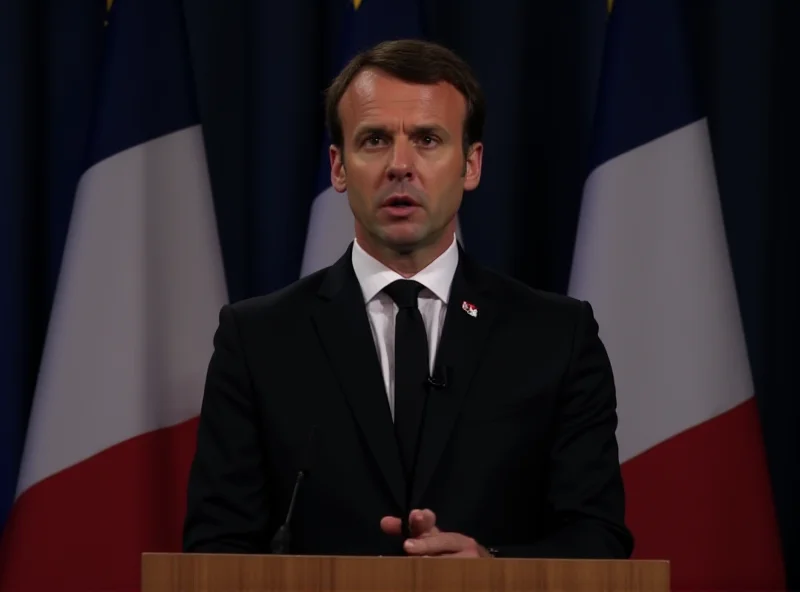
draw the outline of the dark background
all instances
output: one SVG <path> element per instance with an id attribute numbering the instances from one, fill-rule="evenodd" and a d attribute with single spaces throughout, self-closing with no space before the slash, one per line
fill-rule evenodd
<path id="1" fill-rule="evenodd" d="M 790 588 L 800 588 L 800 396 L 793 375 L 800 322 L 795 302 L 800 250 L 796 172 L 798 166 L 800 41 L 800 3 L 793 0 L 697 0 L 687 3 L 697 80 L 709 119 L 724 214 L 768 454 Z M 557 2 L 462 0 L 429 0 L 422 3 L 422 34 L 452 47 L 472 65 L 489 99 L 484 170 L 480 189 L 466 196 L 460 220 L 466 247 L 481 260 L 539 288 L 566 292 L 600 69 L 606 11 L 605 0 Z M 294 1 L 188 0 L 184 3 L 230 295 L 235 300 L 281 287 L 298 278 L 310 205 L 317 191 L 323 129 L 321 93 L 335 69 L 343 0 Z M 3 0 L 0 10 L 0 402 L 0 526 L 12 499 L 27 419 L 77 179 L 82 171 L 102 42 L 104 0 Z"/>

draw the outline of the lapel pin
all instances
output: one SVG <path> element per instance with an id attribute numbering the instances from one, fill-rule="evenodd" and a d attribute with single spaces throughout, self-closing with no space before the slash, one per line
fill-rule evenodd
<path id="1" fill-rule="evenodd" d="M 477 317 L 478 313 L 478 308 L 474 305 L 466 301 L 462 302 L 462 309 L 468 314 L 473 317 Z"/>

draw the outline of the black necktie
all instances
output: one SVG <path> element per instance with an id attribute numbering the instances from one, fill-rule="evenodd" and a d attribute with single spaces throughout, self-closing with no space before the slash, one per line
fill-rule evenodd
<path id="1" fill-rule="evenodd" d="M 423 286 L 414 280 L 397 280 L 383 290 L 394 300 L 399 309 L 395 321 L 395 364 L 394 368 L 395 386 L 395 430 L 403 462 L 409 482 L 412 478 L 416 452 L 425 399 L 429 365 L 428 342 L 426 330 L 417 302 L 418 296 Z"/>

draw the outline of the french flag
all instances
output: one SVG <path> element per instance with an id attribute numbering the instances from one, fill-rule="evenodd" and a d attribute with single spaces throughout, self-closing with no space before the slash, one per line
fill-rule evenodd
<path id="1" fill-rule="evenodd" d="M 726 239 L 706 118 L 694 92 L 681 2 L 674 0 L 616 0 L 610 13 L 592 164 L 585 186 L 569 290 L 571 295 L 592 302 L 615 371 L 618 399 L 620 452 L 627 497 L 627 521 L 636 539 L 634 557 L 671 560 L 673 590 L 783 590 L 784 579 L 778 532 L 746 345 Z"/>
<path id="2" fill-rule="evenodd" d="M 109 14 L 104 69 L 87 168 L 79 181 L 30 420 L 15 503 L 0 546 L 0 589 L 4 592 L 139 591 L 141 553 L 145 551 L 180 551 L 188 472 L 195 445 L 195 430 L 219 309 L 228 300 L 200 124 L 195 102 L 181 4 L 176 0 L 116 0 Z"/>

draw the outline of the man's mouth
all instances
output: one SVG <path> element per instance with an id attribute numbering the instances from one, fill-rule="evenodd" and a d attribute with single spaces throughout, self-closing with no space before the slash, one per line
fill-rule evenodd
<path id="1" fill-rule="evenodd" d="M 409 215 L 415 208 L 420 207 L 419 203 L 410 196 L 406 195 L 393 195 L 386 199 L 383 203 L 381 207 L 386 210 L 393 216 L 398 216 L 400 217 Z"/>

